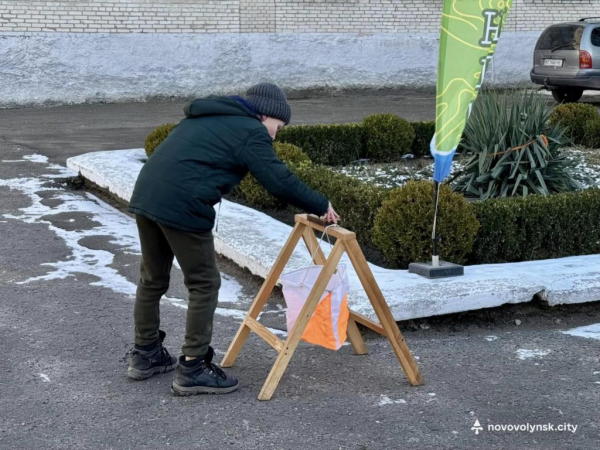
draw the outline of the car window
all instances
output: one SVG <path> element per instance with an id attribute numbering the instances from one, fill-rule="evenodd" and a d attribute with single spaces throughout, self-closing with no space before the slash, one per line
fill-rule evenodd
<path id="1" fill-rule="evenodd" d="M 560 25 L 550 27 L 543 32 L 536 45 L 536 50 L 550 50 L 554 49 L 567 50 L 578 50 L 580 46 L 581 38 L 584 28 L 584 26 L 572 25 Z"/>
<path id="2" fill-rule="evenodd" d="M 592 45 L 600 47 L 600 27 L 597 27 L 593 29 L 591 35 L 591 41 Z"/>

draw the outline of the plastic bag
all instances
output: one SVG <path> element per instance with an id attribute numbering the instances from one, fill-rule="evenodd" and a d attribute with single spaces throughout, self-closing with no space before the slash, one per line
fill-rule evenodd
<path id="1" fill-rule="evenodd" d="M 349 318 L 348 297 L 349 285 L 345 264 L 340 264 L 337 271 L 331 278 L 302 336 L 302 340 L 334 350 L 338 350 L 347 339 L 347 326 Z M 319 265 L 314 265 L 298 269 L 282 275 L 283 294 L 287 305 L 287 312 L 286 316 L 288 332 L 291 330 L 307 299 L 323 267 Z"/>

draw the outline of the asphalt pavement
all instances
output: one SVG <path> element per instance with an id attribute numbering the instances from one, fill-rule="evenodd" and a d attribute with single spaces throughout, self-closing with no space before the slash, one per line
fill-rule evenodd
<path id="1" fill-rule="evenodd" d="M 136 383 L 126 377 L 128 351 L 133 347 L 133 297 L 140 258 L 134 220 L 113 201 L 85 190 L 73 190 L 65 178 L 71 175 L 63 167 L 67 157 L 92 151 L 142 147 L 145 135 L 156 125 L 180 119 L 182 103 L 103 104 L 0 111 L 0 450 L 52 449 L 313 449 L 524 450 L 595 449 L 600 448 L 600 328 L 588 339 L 563 332 L 600 323 L 599 303 L 549 309 L 541 302 L 400 324 L 426 381 L 425 386 L 410 387 L 386 340 L 365 332 L 369 355 L 356 356 L 349 345 L 335 352 L 301 343 L 271 402 L 260 402 L 256 398 L 277 354 L 258 338 L 250 336 L 231 372 L 241 380 L 240 391 L 224 396 L 173 397 L 169 389 L 173 373 Z M 400 95 L 301 100 L 292 101 L 295 123 L 355 121 L 373 112 L 394 112 L 412 120 L 431 119 L 435 113 L 433 96 Z M 218 260 L 224 283 L 215 320 L 213 344 L 219 356 L 226 350 L 261 282 L 222 257 Z M 166 347 L 177 356 L 184 334 L 186 295 L 179 269 L 173 269 L 172 286 L 161 306 L 161 328 L 167 331 Z M 286 332 L 280 295 L 275 295 L 260 320 L 268 326 Z"/>

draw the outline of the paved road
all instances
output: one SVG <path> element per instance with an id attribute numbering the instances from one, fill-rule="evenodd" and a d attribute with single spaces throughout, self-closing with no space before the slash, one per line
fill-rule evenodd
<path id="1" fill-rule="evenodd" d="M 243 382 L 240 391 L 227 396 L 176 398 L 169 393 L 170 373 L 144 382 L 132 382 L 125 375 L 133 332 L 131 317 L 139 260 L 139 247 L 132 218 L 86 191 L 72 191 L 60 179 L 70 174 L 61 167 L 67 157 L 92 150 L 140 147 L 145 133 L 156 124 L 178 119 L 180 104 L 141 104 L 82 106 L 0 112 L 0 449 L 153 449 L 157 448 L 308 449 L 499 449 L 597 449 L 600 444 L 600 340 L 569 335 L 562 332 L 600 322 L 598 304 L 552 309 L 535 306 L 510 306 L 493 310 L 401 325 L 426 380 L 425 387 L 409 387 L 385 340 L 367 333 L 368 356 L 355 356 L 347 345 L 337 353 L 301 344 L 271 402 L 255 400 L 276 354 L 260 340 L 250 337 L 232 371 Z M 225 260 L 219 260 L 224 282 L 215 327 L 214 345 L 220 355 L 226 349 L 260 281 Z M 368 98 L 341 105 L 335 100 L 327 107 L 329 122 L 349 120 L 377 110 L 404 111 L 412 103 L 423 118 L 430 117 L 433 99 Z M 184 332 L 186 298 L 179 270 L 174 270 L 173 285 L 162 305 L 162 326 L 168 333 L 166 344 L 177 355 Z M 576 431 L 519 432 L 491 431 L 488 426 L 533 424 L 578 425 Z M 325 100 L 295 102 L 297 121 L 326 120 L 312 110 L 325 110 Z M 278 296 L 260 319 L 272 328 L 285 328 Z M 472 429 L 477 419 L 484 429 L 477 436 Z"/>

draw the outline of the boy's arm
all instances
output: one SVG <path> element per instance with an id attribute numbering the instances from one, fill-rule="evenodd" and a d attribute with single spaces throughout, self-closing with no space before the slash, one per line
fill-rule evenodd
<path id="1" fill-rule="evenodd" d="M 311 189 L 296 177 L 277 156 L 274 151 L 271 138 L 266 132 L 255 131 L 250 137 L 245 147 L 242 148 L 239 157 L 244 164 L 259 183 L 269 192 L 275 196 L 307 212 L 321 216 L 329 210 L 329 201 L 321 194 Z"/>

